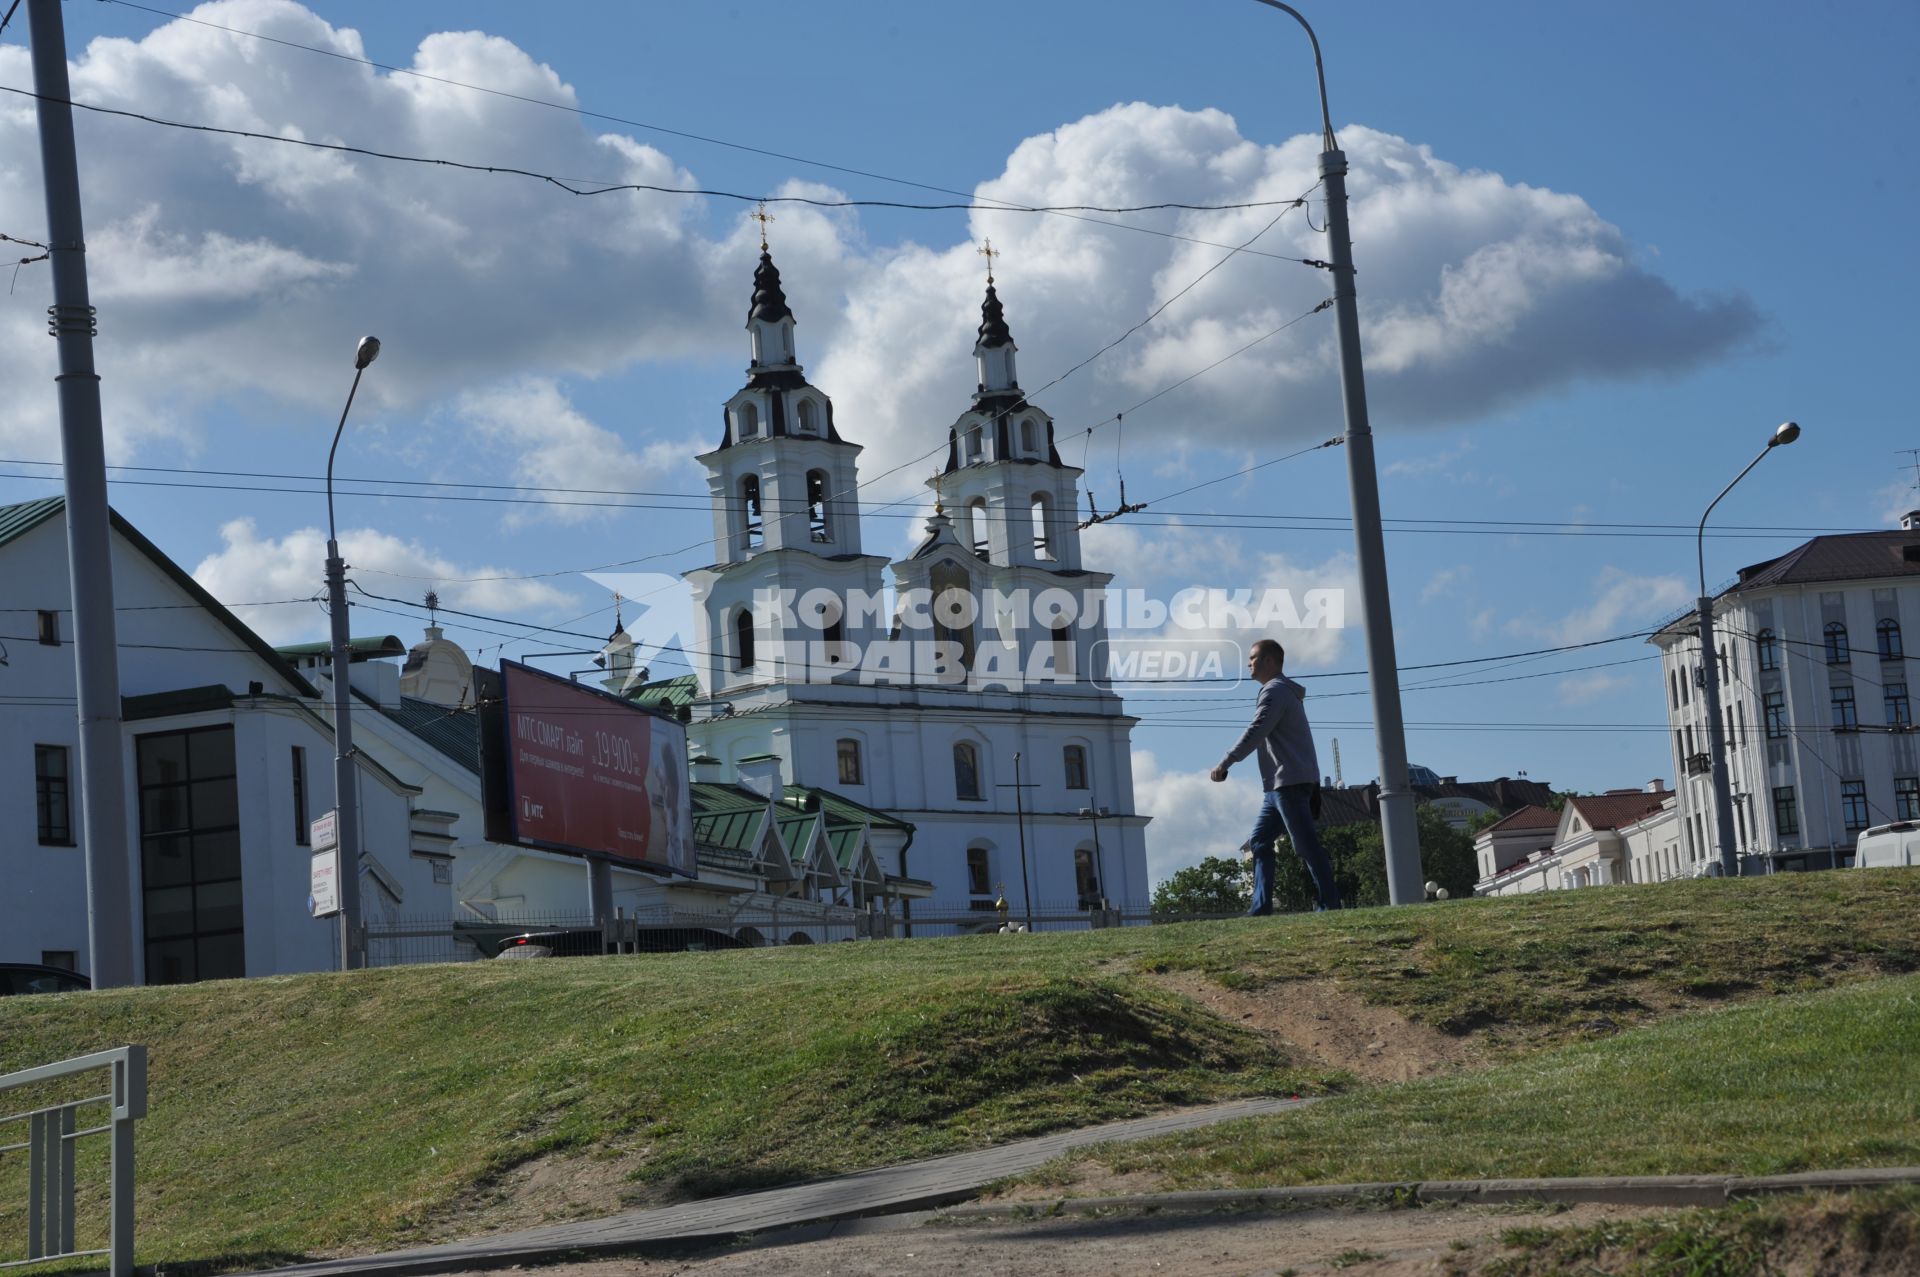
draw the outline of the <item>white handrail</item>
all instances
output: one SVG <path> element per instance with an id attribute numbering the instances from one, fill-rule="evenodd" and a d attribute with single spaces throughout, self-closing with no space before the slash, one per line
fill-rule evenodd
<path id="1" fill-rule="evenodd" d="M 0 1264 L 0 1270 L 88 1255 L 109 1254 L 111 1277 L 132 1277 L 134 1262 L 134 1121 L 147 1114 L 147 1047 L 129 1045 L 0 1076 L 0 1093 L 98 1069 L 110 1070 L 111 1084 L 107 1093 L 0 1117 L 0 1123 L 16 1120 L 29 1121 L 29 1258 Z M 110 1246 L 105 1250 L 74 1250 L 74 1140 L 95 1133 L 111 1134 Z M 111 1117 L 107 1124 L 76 1131 L 75 1112 L 84 1106 L 109 1103 Z"/>

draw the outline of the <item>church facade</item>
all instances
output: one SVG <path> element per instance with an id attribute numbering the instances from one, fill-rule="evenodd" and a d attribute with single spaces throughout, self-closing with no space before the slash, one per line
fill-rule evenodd
<path id="1" fill-rule="evenodd" d="M 695 602 L 690 658 L 699 682 L 688 728 L 695 759 L 733 774 L 774 768 L 783 783 L 830 789 L 914 826 L 907 863 L 887 869 L 934 883 L 934 897 L 914 909 L 922 918 L 988 916 L 1003 897 L 1016 923 L 1026 912 L 1055 917 L 1100 908 L 1145 910 L 1149 896 L 1142 817 L 1134 811 L 1129 718 L 1119 696 L 1093 677 L 1108 640 L 1099 602 L 1111 576 L 1083 567 L 1075 518 L 1078 470 L 1060 461 L 1051 418 L 1020 391 L 1011 332 L 990 275 L 975 349 L 978 390 L 948 431 L 945 464 L 932 481 L 936 505 L 918 545 L 898 562 L 862 549 L 857 445 L 837 424 L 831 399 L 806 379 L 795 348 L 795 320 L 771 256 L 762 249 L 747 322 L 753 350 L 745 384 L 726 402 L 721 442 L 704 456 L 714 521 L 714 562 L 686 574 Z"/>

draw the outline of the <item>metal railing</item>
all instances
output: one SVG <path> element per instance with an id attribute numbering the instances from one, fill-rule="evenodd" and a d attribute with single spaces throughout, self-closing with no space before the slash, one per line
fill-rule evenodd
<path id="1" fill-rule="evenodd" d="M 97 1070 L 109 1071 L 107 1092 L 0 1116 L 0 1128 L 19 1121 L 27 1124 L 27 1140 L 0 1145 L 0 1155 L 25 1151 L 28 1157 L 28 1225 L 27 1258 L 0 1262 L 0 1270 L 85 1256 L 109 1255 L 111 1277 L 132 1277 L 134 1262 L 134 1121 L 146 1115 L 146 1047 L 131 1045 L 0 1076 L 0 1094 Z M 75 1249 L 75 1143 L 83 1137 L 102 1134 L 111 1135 L 109 1247 L 94 1249 Z M 80 1129 L 79 1110 L 106 1104 L 106 1121 Z"/>

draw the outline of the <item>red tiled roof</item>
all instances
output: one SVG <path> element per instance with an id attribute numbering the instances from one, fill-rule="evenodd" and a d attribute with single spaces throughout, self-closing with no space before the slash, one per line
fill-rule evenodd
<path id="1" fill-rule="evenodd" d="M 1667 791 L 1657 792 L 1636 791 L 1629 793 L 1579 797 L 1571 797 L 1567 800 L 1591 828 L 1598 830 L 1611 830 L 1637 821 L 1658 811 L 1671 794 Z"/>
<path id="2" fill-rule="evenodd" d="M 1557 828 L 1562 815 L 1547 807 L 1531 804 L 1521 808 L 1482 830 L 1482 832 L 1516 832 L 1520 831 Z"/>

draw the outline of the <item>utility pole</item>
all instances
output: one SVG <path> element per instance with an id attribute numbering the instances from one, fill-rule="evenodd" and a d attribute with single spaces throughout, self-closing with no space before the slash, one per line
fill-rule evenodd
<path id="1" fill-rule="evenodd" d="M 121 704 L 118 678 L 116 618 L 111 575 L 110 526 L 98 376 L 93 361 L 94 309 L 90 304 L 61 0 L 27 0 L 48 225 L 48 238 L 54 297 L 49 327 L 58 344 L 58 387 L 77 689 L 77 712 L 88 912 L 90 978 L 94 989 L 128 986 L 134 982 L 130 863 L 127 846 Z"/>
<path id="2" fill-rule="evenodd" d="M 1032 934 L 1034 923 L 1033 907 L 1028 867 L 1028 861 L 1025 831 L 1023 792 L 1025 788 L 1039 786 L 1022 783 L 1022 754 L 1017 751 L 1014 755 L 1016 780 L 1011 784 L 998 784 L 996 788 L 1011 788 L 1015 789 L 1018 838 L 1022 870 L 1022 881 L 1023 909 L 1027 931 Z"/>
<path id="3" fill-rule="evenodd" d="M 1313 47 L 1323 120 L 1322 150 L 1318 167 L 1326 193 L 1327 231 L 1346 426 L 1345 444 L 1368 657 L 1368 672 L 1381 780 L 1380 805 L 1390 902 L 1395 905 L 1421 903 L 1425 897 L 1412 788 L 1409 783 L 1373 442 L 1366 401 L 1346 192 L 1347 159 L 1338 147 L 1330 119 L 1320 47 L 1311 26 L 1297 10 L 1279 0 L 1256 1 L 1292 17 L 1306 30 Z"/>

